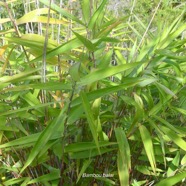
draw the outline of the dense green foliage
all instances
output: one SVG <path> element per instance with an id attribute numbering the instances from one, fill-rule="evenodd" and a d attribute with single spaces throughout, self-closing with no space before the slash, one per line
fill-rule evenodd
<path id="1" fill-rule="evenodd" d="M 24 1 L 14 1 L 0 2 L 1 15 L 0 20 L 0 149 L 0 172 L 2 185 L 46 185 L 97 185 L 146 186 L 155 185 L 160 186 L 185 185 L 186 169 L 186 77 L 186 24 L 184 23 L 186 15 L 186 6 L 184 1 L 144 1 L 114 1 L 100 0 L 48 1 L 44 0 Z"/>

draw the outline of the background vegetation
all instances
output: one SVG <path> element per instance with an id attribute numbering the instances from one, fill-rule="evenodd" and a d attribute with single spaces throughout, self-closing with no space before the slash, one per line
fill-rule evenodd
<path id="1" fill-rule="evenodd" d="M 186 77 L 186 23 L 186 8 L 185 1 L 161 0 L 120 1 L 94 0 L 54 0 L 22 0 L 0 1 L 0 161 L 1 185 L 54 185 L 94 185 L 149 186 L 155 185 L 160 186 L 185 185 L 186 169 Z M 86 173 L 107 176 L 82 176 Z"/>

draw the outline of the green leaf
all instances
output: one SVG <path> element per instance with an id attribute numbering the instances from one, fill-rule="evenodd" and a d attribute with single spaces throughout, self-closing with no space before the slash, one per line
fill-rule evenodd
<path id="1" fill-rule="evenodd" d="M 89 158 L 102 155 L 109 152 L 116 150 L 115 148 L 101 148 L 99 151 L 96 149 L 84 151 L 77 152 L 71 153 L 69 153 L 70 158 L 73 159 L 82 159 Z"/>
<path id="2" fill-rule="evenodd" d="M 131 168 L 130 152 L 130 148 L 128 142 L 128 141 L 124 132 L 122 129 L 123 128 L 115 128 L 115 133 L 118 145 L 118 153 L 117 162 L 119 177 L 120 181 L 120 185 L 124 186 L 128 186 L 129 184 L 129 171 Z"/>
<path id="3" fill-rule="evenodd" d="M 169 128 L 163 126 L 159 126 L 159 127 L 164 133 L 166 135 L 170 138 L 171 141 L 172 139 L 173 143 L 174 143 L 179 146 L 179 147 L 185 151 L 186 151 L 186 143 L 179 135 Z"/>
<path id="4" fill-rule="evenodd" d="M 39 0 L 40 2 L 47 6 L 49 6 L 50 5 L 51 7 L 52 11 L 53 9 L 54 11 L 59 13 L 65 17 L 78 23 L 82 25 L 83 25 L 85 24 L 76 17 L 66 11 L 55 4 L 53 3 L 52 2 L 51 6 L 50 4 L 49 2 L 50 1 L 43 0 Z"/>
<path id="5" fill-rule="evenodd" d="M 87 93 L 87 96 L 89 101 L 94 100 L 100 97 L 111 94 L 115 92 L 117 92 L 121 90 L 123 90 L 127 88 L 135 86 L 136 84 L 142 81 L 142 79 L 140 78 L 127 78 L 123 84 L 116 86 L 108 86 L 110 87 L 100 89 Z M 81 100 L 79 97 L 73 100 L 71 105 L 74 106 L 81 104 Z"/>
<path id="6" fill-rule="evenodd" d="M 23 85 L 15 86 L 10 88 L 6 88 L 2 90 L 0 90 L 0 92 L 5 93 L 7 92 L 22 91 L 33 89 L 46 90 L 54 91 L 55 90 L 71 90 L 71 84 L 69 84 L 58 82 L 47 82 L 45 83 L 39 83 L 33 84 Z M 2 84 L 5 86 L 9 85 L 8 84 L 7 82 L 6 84 Z"/>
<path id="7" fill-rule="evenodd" d="M 177 24 L 177 29 L 172 33 L 170 34 L 168 33 L 166 38 L 161 41 L 158 45 L 157 48 L 164 49 L 165 48 L 176 38 L 186 29 L 186 25 L 184 24 L 182 25 L 178 27 L 178 26 Z"/>
<path id="8" fill-rule="evenodd" d="M 88 27 L 91 31 L 93 29 L 95 25 L 98 20 L 99 16 L 102 12 L 106 3 L 107 3 L 107 0 L 103 0 L 100 6 L 99 7 L 95 12 L 91 18 L 88 24 Z"/>
<path id="9" fill-rule="evenodd" d="M 172 186 L 176 184 L 181 181 L 181 180 L 186 178 L 186 171 L 185 171 L 181 173 L 179 173 L 171 177 L 165 179 L 156 184 L 156 186 Z"/>
<path id="10" fill-rule="evenodd" d="M 154 51 L 157 53 L 155 54 L 160 54 L 160 55 L 168 57 L 168 59 L 174 59 L 178 60 L 183 61 L 185 60 L 186 56 L 181 56 L 175 55 L 177 54 L 172 52 L 172 51 L 165 49 L 161 49 Z"/>
<path id="11" fill-rule="evenodd" d="M 33 49 L 41 51 L 41 55 L 43 51 L 45 37 L 35 34 L 25 34 L 23 35 L 19 38 L 15 37 L 5 37 L 4 39 L 11 42 L 11 43 L 15 43 L 20 45 L 30 47 L 33 51 Z M 48 39 L 47 50 L 56 48 L 57 47 L 57 43 L 54 41 L 50 39 Z"/>
<path id="12" fill-rule="evenodd" d="M 11 21 L 11 19 L 9 18 L 1 18 L 0 20 L 0 24 L 6 23 Z"/>
<path id="13" fill-rule="evenodd" d="M 178 131 L 176 127 L 173 127 L 175 126 L 162 118 L 156 115 L 153 116 L 153 117 L 160 122 L 162 123 L 160 124 L 163 124 L 168 128 L 175 132 L 179 133 L 179 129 Z"/>
<path id="14" fill-rule="evenodd" d="M 79 81 L 80 79 L 79 70 L 81 63 L 78 62 L 74 64 L 70 67 L 69 72 L 69 73 L 74 81 Z"/>
<path id="15" fill-rule="evenodd" d="M 82 43 L 89 51 L 94 51 L 95 49 L 95 48 L 92 42 L 85 37 L 73 31 L 73 32 L 76 36 Z"/>
<path id="16" fill-rule="evenodd" d="M 14 29 L 10 29 L 8 30 L 2 30 L 0 31 L 0 35 L 2 35 L 14 32 L 16 31 Z"/>
<path id="17" fill-rule="evenodd" d="M 20 182 L 26 181 L 24 180 L 29 178 L 27 177 L 23 177 L 21 178 L 13 178 L 8 180 L 2 183 L 6 186 L 9 186 L 17 184 L 20 184 Z"/>
<path id="18" fill-rule="evenodd" d="M 70 41 L 66 42 L 63 44 L 50 51 L 48 51 L 46 55 L 46 59 L 52 58 L 52 57 L 57 55 L 60 54 L 66 53 L 72 50 L 81 46 L 82 44 L 81 40 L 80 42 L 79 39 L 75 38 L 77 39 L 68 40 Z M 43 57 L 42 55 L 36 58 L 31 61 L 30 62 L 30 63 L 34 63 L 38 61 L 41 61 Z"/>
<path id="19" fill-rule="evenodd" d="M 25 14 L 24 15 L 24 16 L 16 20 L 16 24 L 19 25 L 30 22 L 34 22 L 47 23 L 48 21 L 48 17 L 40 16 L 40 15 L 44 14 L 48 14 L 48 8 L 40 8 L 29 12 Z M 55 18 L 50 18 L 50 24 L 67 24 L 67 21 L 63 20 L 53 19 Z M 56 13 L 53 11 L 51 11 L 51 13 Z"/>
<path id="20" fill-rule="evenodd" d="M 75 152 L 88 150 L 97 148 L 96 144 L 92 142 L 78 142 L 80 143 L 75 143 L 67 145 L 64 150 L 65 153 Z M 112 145 L 116 145 L 118 143 L 112 142 L 100 141 L 99 143 L 99 147 L 104 147 Z"/>
<path id="21" fill-rule="evenodd" d="M 173 107 L 173 106 L 170 108 L 184 115 L 186 115 L 186 109 L 179 108 L 177 107 Z"/>
<path id="22" fill-rule="evenodd" d="M 175 98 L 177 98 L 177 97 L 174 92 L 173 92 L 168 88 L 162 84 L 161 84 L 157 82 L 156 81 L 155 85 L 162 89 L 165 93 L 169 94 Z"/>
<path id="23" fill-rule="evenodd" d="M 56 102 L 41 103 L 38 105 L 31 106 L 20 108 L 21 109 L 12 110 L 0 113 L 0 116 L 6 116 L 15 114 L 20 113 L 24 111 L 27 111 L 28 113 L 28 110 L 33 110 L 44 107 L 51 105 L 55 104 L 53 103 L 58 103 L 62 101 L 54 101 Z"/>
<path id="24" fill-rule="evenodd" d="M 21 18 L 17 20 L 17 23 L 18 25 L 30 22 L 43 23 L 47 23 L 48 21 L 48 17 L 44 16 L 36 16 L 32 17 L 28 16 L 29 17 L 23 17 L 27 19 L 22 20 Z M 53 24 L 60 24 L 65 25 L 66 23 L 66 26 L 68 22 L 66 21 L 53 18 L 50 18 L 50 22 L 48 23 Z M 26 16 L 25 14 L 24 16 Z"/>
<path id="25" fill-rule="evenodd" d="M 81 5 L 83 16 L 84 21 L 87 23 L 89 22 L 91 15 L 91 8 L 90 10 L 91 6 L 90 3 L 92 2 L 88 0 L 82 0 Z"/>
<path id="26" fill-rule="evenodd" d="M 141 125 L 140 124 L 139 129 L 140 133 L 143 144 L 148 158 L 151 166 L 154 173 L 156 174 L 156 162 L 154 154 L 154 150 L 152 141 L 151 136 L 149 132 L 145 126 Z"/>
<path id="27" fill-rule="evenodd" d="M 104 182 L 105 185 L 110 185 L 108 186 L 115 185 L 116 185 L 116 182 L 108 178 L 107 179 L 107 174 L 104 174 L 103 172 L 102 177 L 97 177 L 96 179 L 101 181 Z M 114 178 L 114 174 L 108 174 L 108 176 L 112 178 L 113 176 Z"/>
<path id="28" fill-rule="evenodd" d="M 140 165 L 142 166 L 136 166 L 137 171 L 138 171 L 143 174 L 146 175 L 154 176 L 154 173 L 149 169 L 152 167 L 146 166 Z"/>
<path id="29" fill-rule="evenodd" d="M 83 174 L 83 172 L 84 174 L 86 170 L 90 164 L 91 164 L 92 160 L 85 160 L 83 163 L 83 165 L 78 175 L 78 177 L 76 183 L 78 183 L 80 179 Z"/>
<path id="30" fill-rule="evenodd" d="M 111 50 L 107 52 L 100 61 L 99 66 L 98 64 L 98 69 L 103 69 L 107 68 L 110 64 L 111 58 L 113 53 Z"/>
<path id="31" fill-rule="evenodd" d="M 112 30 L 125 21 L 128 17 L 128 16 L 124 18 L 120 18 L 119 20 L 115 20 L 115 22 L 114 22 L 106 27 L 107 28 L 102 29 L 97 35 L 96 37 L 99 38 L 103 38 L 104 41 L 104 37 L 106 37 Z"/>
<path id="32" fill-rule="evenodd" d="M 24 94 L 20 96 L 31 106 L 39 105 L 42 103 L 36 98 L 38 97 L 34 96 L 31 92 L 26 93 L 28 94 Z M 45 111 L 44 113 L 44 108 L 40 107 L 35 109 L 40 112 L 40 113 L 44 115 Z"/>
<path id="33" fill-rule="evenodd" d="M 17 149 L 17 145 L 19 147 L 29 147 L 34 145 L 34 144 L 39 138 L 41 134 L 41 132 L 33 134 L 32 134 L 28 136 L 21 137 L 19 138 L 8 142 L 0 145 L 0 148 L 4 149 L 2 148 L 16 147 Z M 61 133 L 60 132 L 56 132 L 50 137 L 50 141 L 51 140 L 57 139 L 61 137 Z"/>
<path id="34" fill-rule="evenodd" d="M 89 125 L 89 127 L 91 131 L 93 138 L 97 147 L 98 151 L 100 151 L 100 148 L 97 135 L 97 128 L 96 123 L 93 116 L 91 109 L 91 107 L 87 98 L 86 94 L 83 92 L 80 93 L 80 94 L 82 101 L 82 102 L 84 109 Z"/>
<path id="35" fill-rule="evenodd" d="M 117 164 L 119 177 L 120 183 L 121 186 L 129 186 L 129 172 L 128 168 L 125 163 L 124 161 L 123 163 L 123 156 L 120 151 L 118 151 L 117 158 Z"/>
<path id="36" fill-rule="evenodd" d="M 39 153 L 46 144 L 51 138 L 51 137 L 59 128 L 59 127 L 63 128 L 61 130 L 61 136 L 62 138 L 64 127 L 64 122 L 66 117 L 65 114 L 67 107 L 68 104 L 64 107 L 63 108 L 59 115 L 52 123 L 48 124 L 46 128 L 44 130 L 39 137 L 30 153 L 28 158 L 23 167 L 21 170 L 22 173 L 28 166 L 29 166 Z"/>
<path id="37" fill-rule="evenodd" d="M 28 182 L 28 184 L 32 184 L 37 183 L 39 182 L 40 184 L 40 182 L 43 183 L 47 181 L 51 181 L 57 179 L 61 178 L 60 177 L 60 170 L 52 170 L 52 172 L 48 174 L 44 175 L 43 175 Z"/>
<path id="38" fill-rule="evenodd" d="M 177 169 L 178 171 L 180 160 L 180 154 L 179 150 L 176 154 L 176 155 L 169 166 L 167 172 L 167 177 L 173 176 L 176 172 Z"/>
<path id="39" fill-rule="evenodd" d="M 105 78 L 116 74 L 119 73 L 123 72 L 132 68 L 134 68 L 141 65 L 142 64 L 144 63 L 142 62 L 135 62 L 133 63 L 125 64 L 116 66 L 108 67 L 104 69 L 100 69 L 96 70 L 89 74 L 85 76 L 80 79 L 80 80 L 81 81 L 76 84 L 83 86 L 84 85 L 91 84 L 91 83 Z"/>
<path id="40" fill-rule="evenodd" d="M 11 83 L 15 81 L 16 80 L 21 80 L 25 78 L 23 77 L 26 77 L 31 74 L 33 74 L 33 73 L 38 71 L 42 69 L 40 68 L 35 68 L 37 69 L 33 69 L 22 72 L 18 74 L 16 74 L 12 76 L 5 76 L 0 78 L 0 83 L 4 83 L 11 82 Z"/>
<path id="41" fill-rule="evenodd" d="M 108 42 L 113 43 L 117 43 L 122 42 L 120 40 L 115 38 L 109 37 L 101 37 L 95 44 L 96 47 L 98 45 L 102 42 Z"/>

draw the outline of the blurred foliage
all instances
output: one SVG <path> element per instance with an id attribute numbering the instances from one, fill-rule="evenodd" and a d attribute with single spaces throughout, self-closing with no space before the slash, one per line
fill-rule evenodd
<path id="1" fill-rule="evenodd" d="M 186 118 L 186 71 L 185 34 L 186 30 L 185 17 L 185 1 L 145 1 L 141 1 L 74 0 L 68 1 L 55 0 L 14 1 L 0 2 L 1 7 L 0 28 L 0 120 L 0 172 L 2 185 L 55 185 L 97 185 L 146 186 L 155 185 L 160 186 L 185 185 L 186 169 L 186 130 L 185 126 Z"/>

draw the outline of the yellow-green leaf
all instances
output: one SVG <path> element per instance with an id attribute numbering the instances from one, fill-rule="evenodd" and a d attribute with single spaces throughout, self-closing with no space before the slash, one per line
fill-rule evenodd
<path id="1" fill-rule="evenodd" d="M 17 20 L 17 25 L 18 25 L 30 22 L 46 23 L 48 22 L 48 17 L 44 16 L 36 16 L 31 18 L 25 19 L 21 19 Z M 50 18 L 49 24 L 60 24 L 67 25 L 68 22 L 66 21 L 53 18 Z"/>
<path id="2" fill-rule="evenodd" d="M 0 19 L 0 24 L 1 24 L 11 21 L 10 18 L 4 18 Z"/>

